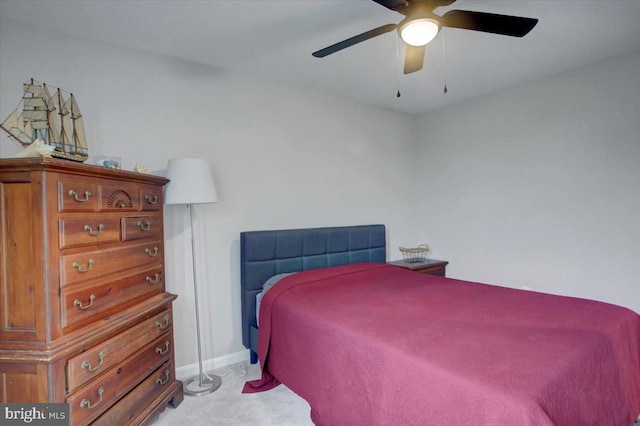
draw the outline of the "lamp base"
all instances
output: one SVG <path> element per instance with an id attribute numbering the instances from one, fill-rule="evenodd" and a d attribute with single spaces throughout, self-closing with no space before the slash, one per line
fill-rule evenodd
<path id="1" fill-rule="evenodd" d="M 184 394 L 191 396 L 199 396 L 216 391 L 221 385 L 222 381 L 220 377 L 213 374 L 203 373 L 189 379 L 184 382 Z"/>

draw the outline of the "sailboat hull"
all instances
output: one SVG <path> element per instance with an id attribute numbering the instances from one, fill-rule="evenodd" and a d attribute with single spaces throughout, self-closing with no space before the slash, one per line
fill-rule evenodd
<path id="1" fill-rule="evenodd" d="M 55 150 L 50 153 L 51 156 L 55 158 L 59 158 L 73 161 L 78 162 L 85 162 L 88 158 L 88 156 L 76 155 Z"/>

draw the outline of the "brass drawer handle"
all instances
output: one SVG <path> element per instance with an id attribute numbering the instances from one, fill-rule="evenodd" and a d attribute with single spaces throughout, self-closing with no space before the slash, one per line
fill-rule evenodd
<path id="1" fill-rule="evenodd" d="M 83 408 L 93 409 L 94 408 L 102 401 L 102 397 L 104 392 L 104 387 L 100 387 L 98 391 L 99 398 L 96 402 L 92 404 L 88 399 L 83 399 L 80 404 L 80 407 Z"/>
<path id="2" fill-rule="evenodd" d="M 147 276 L 146 275 L 146 280 L 148 283 L 152 285 L 158 283 L 160 279 L 160 274 L 156 272 L 155 277 Z"/>
<path id="3" fill-rule="evenodd" d="M 165 341 L 165 349 L 160 348 L 162 347 L 157 347 L 156 349 L 156 353 L 163 355 L 167 353 L 169 349 L 170 344 L 169 340 Z"/>
<path id="4" fill-rule="evenodd" d="M 165 369 L 164 375 L 165 377 L 164 381 L 161 377 L 156 380 L 156 383 L 162 386 L 168 382 L 170 377 L 170 373 L 169 369 Z"/>
<path id="5" fill-rule="evenodd" d="M 139 221 L 137 224 L 138 227 L 143 231 L 147 231 L 150 229 L 151 223 L 149 222 Z"/>
<path id="6" fill-rule="evenodd" d="M 154 246 L 154 249 L 152 250 L 148 248 L 145 248 L 145 253 L 149 255 L 150 257 L 154 257 L 158 254 L 158 250 L 159 250 L 157 246 Z"/>
<path id="7" fill-rule="evenodd" d="M 81 368 L 84 369 L 86 368 L 89 372 L 92 372 L 96 370 L 102 366 L 103 361 L 105 357 L 105 353 L 101 351 L 98 356 L 99 360 L 98 364 L 94 365 L 96 366 L 91 366 L 91 365 L 89 361 L 85 361 L 81 364 Z"/>
<path id="8" fill-rule="evenodd" d="M 81 300 L 78 299 L 74 300 L 74 306 L 76 306 L 80 308 L 78 309 L 85 310 L 91 307 L 96 297 L 94 294 L 91 294 L 89 298 L 89 304 L 87 305 L 83 305 Z"/>
<path id="9" fill-rule="evenodd" d="M 159 327 L 162 330 L 166 329 L 169 325 L 170 320 L 168 315 L 164 317 L 164 323 L 159 322 L 161 321 L 156 321 L 155 325 Z"/>
<path id="10" fill-rule="evenodd" d="M 89 259 L 88 263 L 86 268 L 83 268 L 81 264 L 77 262 L 73 262 L 72 266 L 73 268 L 78 270 L 78 272 L 83 273 L 89 272 L 91 270 L 94 263 L 94 261 L 93 259 Z"/>
<path id="11" fill-rule="evenodd" d="M 85 191 L 84 194 L 84 198 L 79 198 L 78 193 L 77 194 L 74 190 L 70 190 L 69 192 L 69 196 L 74 198 L 76 202 L 87 202 L 89 199 L 91 195 L 91 192 L 89 191 Z"/>
<path id="12" fill-rule="evenodd" d="M 159 197 L 156 195 L 153 196 L 153 197 L 149 195 L 145 195 L 144 199 L 150 204 L 154 205 L 158 203 Z"/>
<path id="13" fill-rule="evenodd" d="M 94 231 L 92 227 L 88 225 L 86 225 L 84 226 L 84 230 L 88 232 L 89 235 L 93 236 L 97 236 L 104 230 L 104 226 L 103 224 L 99 224 L 96 231 Z"/>

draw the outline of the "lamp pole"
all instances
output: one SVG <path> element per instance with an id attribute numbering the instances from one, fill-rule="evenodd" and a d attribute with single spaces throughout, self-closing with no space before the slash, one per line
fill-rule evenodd
<path id="1" fill-rule="evenodd" d="M 187 380 L 184 384 L 184 390 L 185 394 L 193 396 L 198 396 L 212 392 L 218 389 L 221 385 L 221 379 L 219 376 L 207 374 L 203 370 L 200 329 L 199 308 L 196 259 L 195 245 L 193 204 L 188 203 L 187 207 L 190 213 L 191 243 L 192 264 L 193 272 L 195 311 L 198 358 L 199 372 L 198 376 Z M 198 383 L 197 387 L 193 386 L 197 379 Z"/>
<path id="2" fill-rule="evenodd" d="M 193 277 L 198 361 L 198 375 L 191 378 L 184 382 L 184 394 L 192 396 L 198 396 L 213 392 L 219 388 L 222 381 L 220 377 L 203 371 L 202 350 L 200 328 L 199 305 L 197 277 L 196 245 L 194 227 L 194 204 L 213 203 L 218 201 L 217 195 L 209 166 L 205 159 L 171 159 L 168 164 L 166 176 L 170 181 L 166 187 L 165 204 L 185 204 L 189 210 L 190 218 L 191 250 Z"/>

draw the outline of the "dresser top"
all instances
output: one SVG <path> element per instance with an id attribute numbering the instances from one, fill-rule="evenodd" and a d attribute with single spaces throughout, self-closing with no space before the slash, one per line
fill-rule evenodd
<path id="1" fill-rule="evenodd" d="M 50 171 L 55 172 L 70 173 L 78 175 L 106 178 L 130 181 L 160 185 L 164 185 L 170 181 L 163 177 L 159 176 L 128 171 L 111 169 L 101 166 L 51 158 L 37 157 L 31 157 L 29 158 L 8 158 L 0 159 L 0 173 L 7 172 Z"/>

